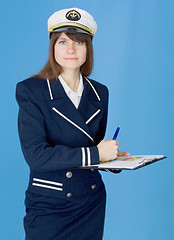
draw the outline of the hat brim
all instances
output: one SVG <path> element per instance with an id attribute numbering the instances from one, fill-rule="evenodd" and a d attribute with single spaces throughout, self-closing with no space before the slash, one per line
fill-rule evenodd
<path id="1" fill-rule="evenodd" d="M 75 33 L 82 33 L 87 34 L 91 36 L 93 39 L 93 35 L 91 33 L 84 30 L 80 28 L 78 28 L 67 26 L 69 27 L 61 27 L 60 29 L 60 27 L 56 29 L 54 29 L 54 30 L 50 32 L 50 39 L 52 34 L 52 33 L 56 32 L 60 32 Z"/>

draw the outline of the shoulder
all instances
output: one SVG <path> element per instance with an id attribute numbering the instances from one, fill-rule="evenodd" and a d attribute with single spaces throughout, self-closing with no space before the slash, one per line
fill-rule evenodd
<path id="1" fill-rule="evenodd" d="M 31 94 L 37 96 L 38 96 L 42 93 L 44 88 L 45 88 L 46 84 L 46 79 L 39 78 L 35 77 L 30 77 L 30 78 L 23 80 L 17 83 L 16 88 L 16 94 L 23 92 L 21 93 L 26 94 L 28 94 L 26 93 Z"/>
<path id="2" fill-rule="evenodd" d="M 45 79 L 33 77 L 30 77 L 30 78 L 23 80 L 17 83 L 17 88 L 27 88 L 31 90 L 36 90 L 40 88 L 46 81 Z"/>
<path id="3" fill-rule="evenodd" d="M 17 83 L 16 88 L 16 90 L 15 94 L 17 102 L 18 102 L 25 99 L 29 99 L 33 101 L 37 100 L 42 99 L 42 95 L 44 90 L 45 87 L 46 89 L 46 80 L 41 78 L 31 77 L 30 78 L 23 80 Z"/>

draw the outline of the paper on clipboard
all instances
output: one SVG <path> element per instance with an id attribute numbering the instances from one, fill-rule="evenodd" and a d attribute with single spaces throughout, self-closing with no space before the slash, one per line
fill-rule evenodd
<path id="1" fill-rule="evenodd" d="M 89 166 L 89 168 L 106 169 L 112 169 L 129 170 L 133 170 L 144 166 L 152 163 L 163 159 L 166 158 L 164 155 L 133 155 L 135 156 L 125 157 L 119 157 L 114 160 L 98 164 L 99 165 L 95 165 Z"/>

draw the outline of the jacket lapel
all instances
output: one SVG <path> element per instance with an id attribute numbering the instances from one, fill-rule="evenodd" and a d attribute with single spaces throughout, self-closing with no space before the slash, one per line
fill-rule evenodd
<path id="1" fill-rule="evenodd" d="M 91 131 L 90 130 L 88 123 L 93 120 L 96 116 L 96 115 L 100 114 L 101 108 L 101 101 L 98 100 L 95 93 L 86 79 L 83 79 L 84 85 L 84 89 L 78 109 L 76 109 L 74 105 L 69 98 L 65 92 L 59 80 L 53 80 L 51 81 L 47 80 L 48 89 L 50 97 L 50 105 L 52 109 L 58 116 L 64 118 L 66 122 L 67 121 L 74 127 L 76 128 L 84 134 L 93 142 L 94 142 L 94 137 Z"/>
<path id="2" fill-rule="evenodd" d="M 78 110 L 81 114 L 86 124 L 88 125 L 90 121 L 94 120 L 97 115 L 101 113 L 102 105 L 101 101 L 98 99 L 94 91 L 90 85 L 84 77 L 84 89 L 81 100 L 79 106 Z"/>

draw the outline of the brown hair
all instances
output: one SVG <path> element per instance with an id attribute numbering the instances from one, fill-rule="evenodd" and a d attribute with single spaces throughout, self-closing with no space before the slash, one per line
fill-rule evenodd
<path id="1" fill-rule="evenodd" d="M 49 46 L 49 55 L 47 63 L 45 65 L 40 72 L 34 75 L 34 77 L 38 77 L 46 79 L 57 79 L 60 74 L 61 74 L 62 70 L 60 65 L 56 62 L 54 54 L 54 48 L 55 44 L 61 33 L 59 32 L 55 33 L 52 33 Z M 91 74 L 93 66 L 93 48 L 91 36 L 81 33 L 65 33 L 71 40 L 76 41 L 85 42 L 86 44 L 87 50 L 87 54 L 85 63 L 80 67 L 80 73 L 87 77 L 88 76 Z"/>

